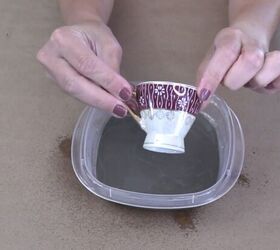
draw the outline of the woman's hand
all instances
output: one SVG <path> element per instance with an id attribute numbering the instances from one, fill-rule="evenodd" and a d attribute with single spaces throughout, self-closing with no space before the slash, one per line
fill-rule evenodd
<path id="1" fill-rule="evenodd" d="M 216 37 L 213 45 L 200 66 L 198 72 L 198 90 L 202 100 L 208 99 L 209 95 L 214 93 L 219 84 L 222 84 L 232 90 L 236 90 L 244 86 L 252 89 L 258 92 L 265 93 L 273 93 L 280 90 L 280 51 L 275 51 L 266 53 L 267 47 L 257 41 L 238 29 L 234 28 L 225 28 L 218 33 Z"/>
<path id="2" fill-rule="evenodd" d="M 85 103 L 99 108 L 109 112 L 118 117 L 124 117 L 127 113 L 126 106 L 122 103 L 131 99 L 132 91 L 132 86 L 119 74 L 119 70 L 122 56 L 122 50 L 119 44 L 109 28 L 101 20 L 97 20 L 76 25 L 61 27 L 54 31 L 49 40 L 37 54 L 37 58 L 46 68 L 52 77 L 63 90 Z"/>
<path id="3" fill-rule="evenodd" d="M 280 87 L 280 51 L 268 52 L 270 41 L 280 21 L 280 2 L 273 0 L 229 0 L 229 27 L 222 30 L 217 34 L 213 44 L 199 68 L 197 76 L 198 91 L 201 99 L 206 101 L 214 92 L 220 83 L 232 90 L 236 90 L 244 86 L 261 93 L 273 93 L 279 91 Z"/>

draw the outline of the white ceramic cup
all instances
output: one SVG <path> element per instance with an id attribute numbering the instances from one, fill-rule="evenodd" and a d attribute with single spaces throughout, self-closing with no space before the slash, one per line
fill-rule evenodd
<path id="1" fill-rule="evenodd" d="M 141 115 L 136 119 L 142 128 L 147 134 L 143 147 L 148 150 L 156 152 L 173 154 L 185 152 L 184 139 L 191 127 L 200 109 L 202 103 L 199 99 L 197 93 L 196 88 L 190 85 L 179 83 L 159 81 L 151 81 L 147 82 L 142 82 L 136 85 L 136 101 Z"/>

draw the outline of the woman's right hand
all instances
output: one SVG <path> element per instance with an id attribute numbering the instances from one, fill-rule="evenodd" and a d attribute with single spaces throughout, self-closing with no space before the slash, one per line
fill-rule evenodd
<path id="1" fill-rule="evenodd" d="M 127 109 L 124 103 L 131 99 L 132 93 L 132 87 L 119 73 L 122 54 L 122 50 L 118 42 L 108 27 L 102 22 L 98 20 L 77 25 L 61 27 L 54 31 L 49 40 L 37 54 L 37 59 L 44 65 L 51 76 L 64 91 L 87 104 L 112 113 L 116 117 L 125 117 L 127 113 Z"/>

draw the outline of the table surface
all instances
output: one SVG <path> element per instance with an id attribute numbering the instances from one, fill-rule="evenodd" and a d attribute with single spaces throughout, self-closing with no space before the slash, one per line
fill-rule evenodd
<path id="1" fill-rule="evenodd" d="M 279 126 L 280 122 L 280 95 L 262 96 L 245 89 L 234 93 L 220 87 L 219 94 L 224 97 L 237 114 L 243 127 L 246 141 L 246 156 L 242 176 L 234 188 L 223 198 L 207 206 L 191 210 L 173 211 L 152 211 L 121 206 L 104 201 L 88 192 L 78 181 L 72 169 L 69 154 L 71 133 L 84 105 L 63 93 L 49 80 L 41 67 L 35 60 L 36 51 L 43 45 L 52 31 L 62 24 L 56 3 L 48 0 L 32 0 L 8 1 L 0 0 L 0 61 L 0 118 L 1 122 L 0 137 L 0 248 L 5 250 L 16 249 L 188 249 L 279 249 L 280 213 L 279 189 L 280 168 L 279 164 L 280 140 Z M 122 72 L 130 80 L 170 80 L 190 83 L 194 82 L 196 68 L 217 31 L 227 24 L 227 0 L 198 1 L 182 0 L 156 0 L 152 1 L 130 0 L 117 1 L 110 24 L 124 50 Z"/>

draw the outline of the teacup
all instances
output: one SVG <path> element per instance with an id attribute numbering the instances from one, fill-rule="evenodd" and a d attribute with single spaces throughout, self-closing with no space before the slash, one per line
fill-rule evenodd
<path id="1" fill-rule="evenodd" d="M 152 151 L 156 152 L 173 154 L 185 152 L 184 139 L 194 122 L 202 103 L 199 99 L 196 88 L 190 85 L 179 83 L 159 81 L 149 81 L 137 84 L 135 89 L 136 95 L 136 100 L 140 114 L 140 118 L 133 114 L 140 126 L 147 134 L 144 143 L 143 148 Z"/>

